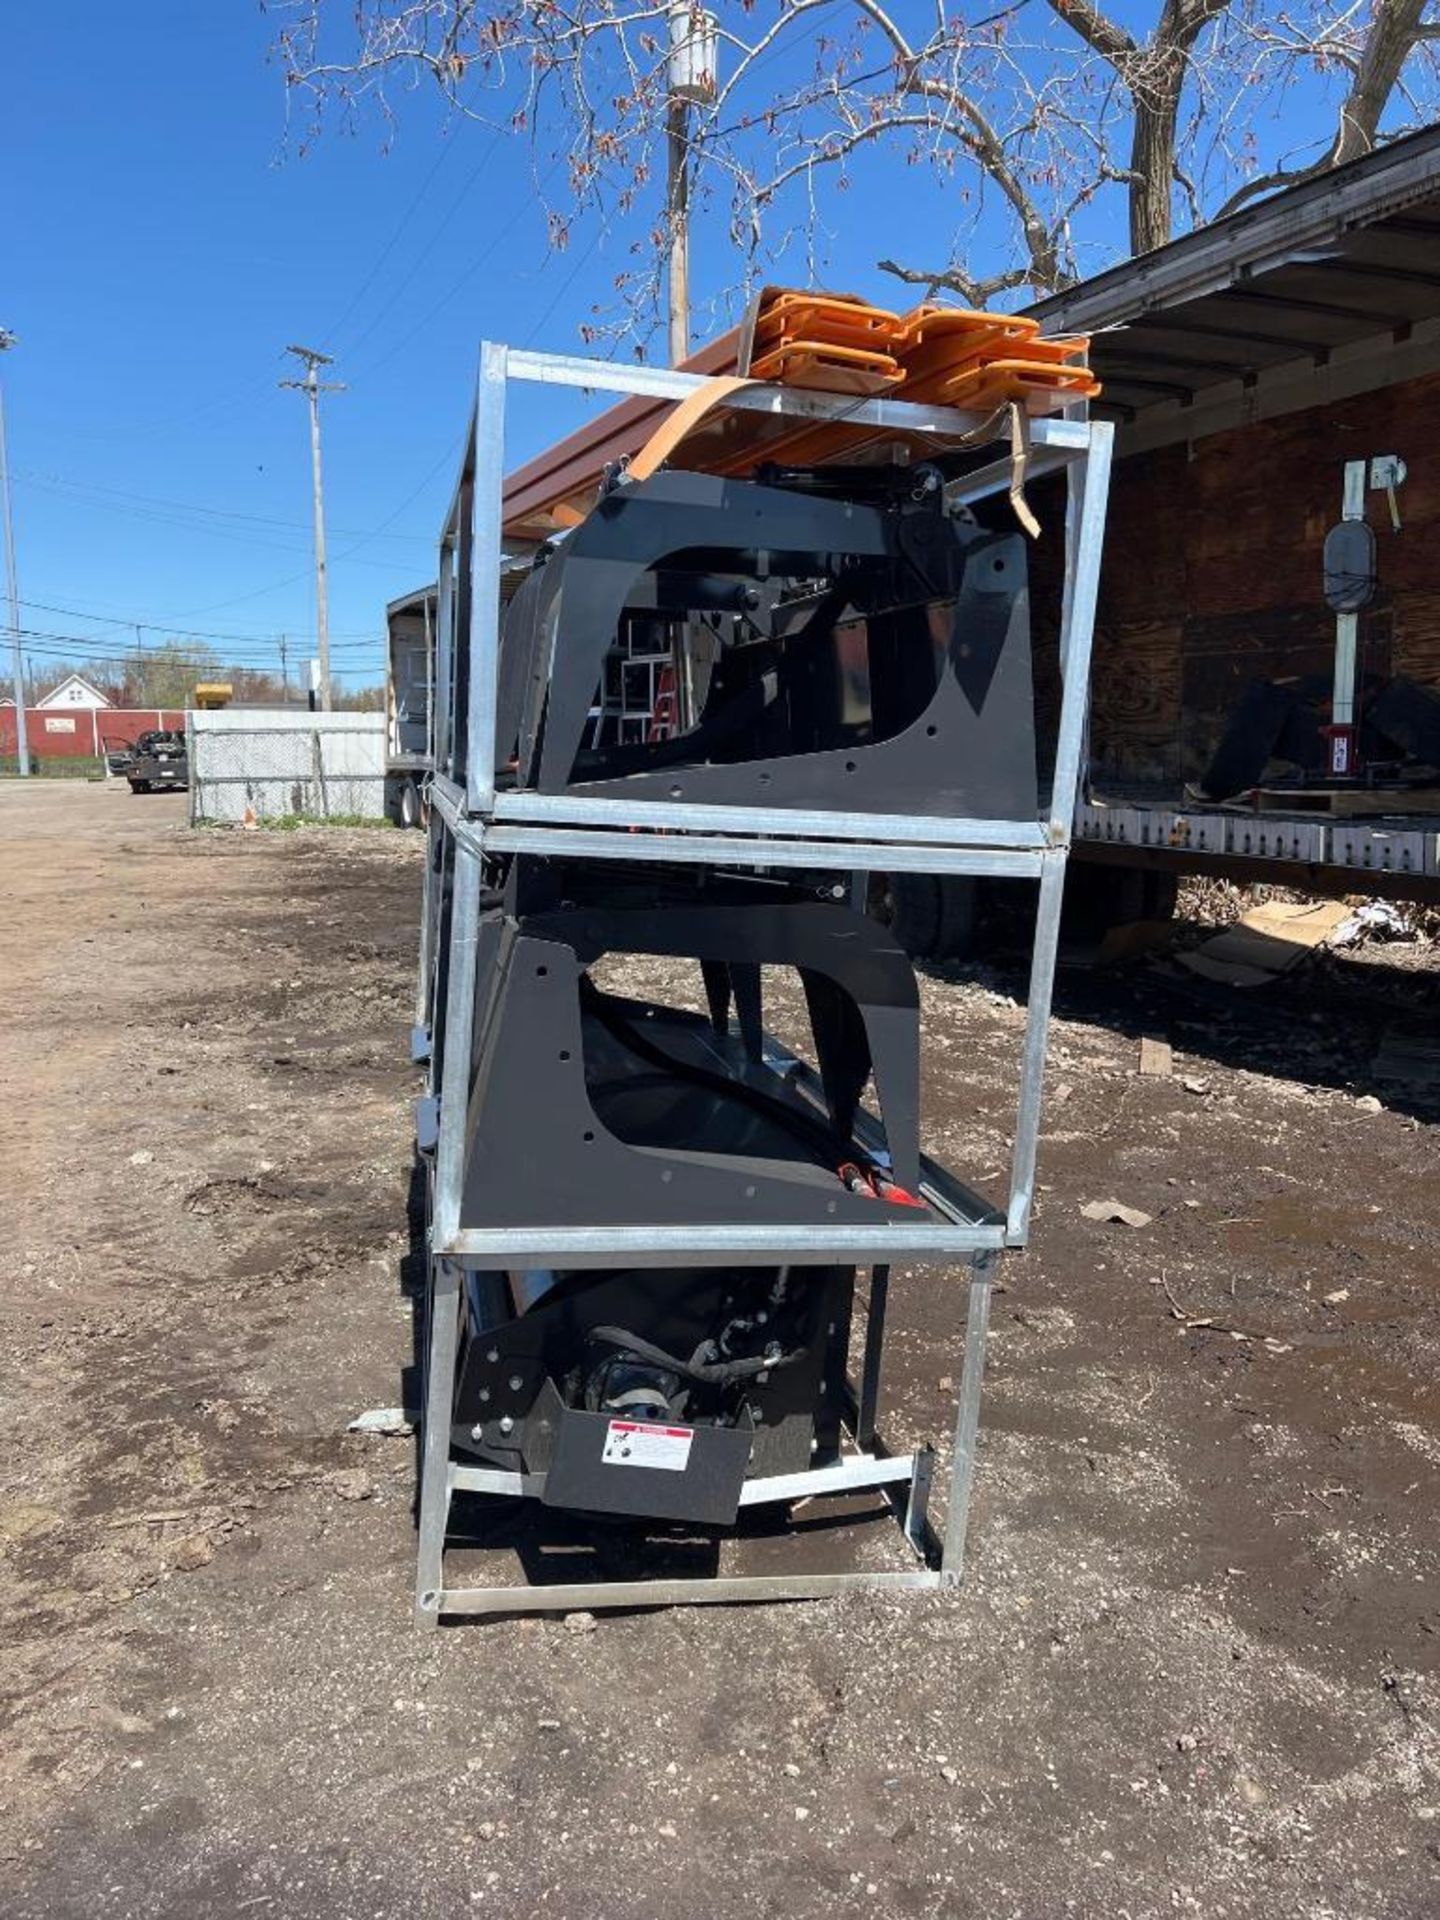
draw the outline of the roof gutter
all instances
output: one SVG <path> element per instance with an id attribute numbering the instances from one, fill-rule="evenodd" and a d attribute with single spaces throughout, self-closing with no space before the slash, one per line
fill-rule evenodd
<path id="1" fill-rule="evenodd" d="M 1432 127 L 1286 190 L 1149 253 L 1128 260 L 1077 286 L 1047 297 L 1025 310 L 1053 331 L 1094 331 L 1124 323 L 1150 311 L 1181 305 L 1255 278 L 1358 227 L 1370 226 L 1434 194 L 1440 182 L 1440 127 Z"/>

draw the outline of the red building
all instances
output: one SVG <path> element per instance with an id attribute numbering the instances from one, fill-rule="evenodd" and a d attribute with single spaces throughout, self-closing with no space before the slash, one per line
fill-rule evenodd
<path id="1" fill-rule="evenodd" d="M 132 745 L 141 733 L 153 729 L 181 729 L 185 723 L 184 710 L 151 708 L 125 709 L 115 708 L 102 692 L 74 673 L 26 710 L 26 737 L 31 756 L 41 761 L 58 758 L 100 758 L 108 751 Z M 0 756 L 15 756 L 18 750 L 14 701 L 0 701 Z"/>

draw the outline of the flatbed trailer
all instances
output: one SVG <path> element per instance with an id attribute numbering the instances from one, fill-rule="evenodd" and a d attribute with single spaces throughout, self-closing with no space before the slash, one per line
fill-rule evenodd
<path id="1" fill-rule="evenodd" d="M 1317 894 L 1342 895 L 1357 893 L 1440 905 L 1440 823 L 1434 814 L 1386 815 L 1364 818 L 1333 818 L 1313 810 L 1281 811 L 1260 806 L 1228 808 L 1197 806 L 1178 808 L 1143 800 L 1097 804 L 1083 801 L 1076 812 L 1074 852 L 1077 861 L 1114 869 L 1209 875 L 1245 883 L 1285 884 Z"/>

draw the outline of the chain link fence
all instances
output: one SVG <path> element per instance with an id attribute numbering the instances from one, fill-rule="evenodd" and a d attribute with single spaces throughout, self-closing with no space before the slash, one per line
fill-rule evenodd
<path id="1" fill-rule="evenodd" d="M 241 823 L 248 817 L 265 820 L 298 815 L 317 820 L 384 817 L 386 736 L 385 716 L 377 713 L 248 714 L 238 708 L 189 714 L 191 823 Z"/>

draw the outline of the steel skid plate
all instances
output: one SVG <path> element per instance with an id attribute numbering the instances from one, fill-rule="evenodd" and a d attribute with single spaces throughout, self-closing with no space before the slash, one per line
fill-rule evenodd
<path id="1" fill-rule="evenodd" d="M 547 795 L 997 819 L 1035 819 L 1038 802 L 1025 543 L 1018 534 L 990 532 L 943 511 L 938 494 L 867 501 L 683 472 L 667 472 L 608 494 L 515 595 L 502 631 L 497 693 L 496 784 Z M 710 662 L 690 726 L 655 728 L 648 740 L 590 750 L 585 741 L 609 655 L 628 620 L 641 616 L 679 657 L 702 628 Z"/>
<path id="2" fill-rule="evenodd" d="M 472 1081 L 460 1206 L 461 1229 L 709 1225 L 914 1227 L 930 1213 L 918 1194 L 918 998 L 912 965 L 885 928 L 849 909 L 739 882 L 685 907 L 563 906 L 526 914 L 503 906 L 481 915 Z M 602 992 L 587 970 L 605 953 L 687 955 L 698 959 L 709 1015 Z M 818 1069 L 813 1078 L 774 1061 L 762 1032 L 761 968 L 765 965 L 795 966 L 804 989 Z M 879 1097 L 884 1148 L 860 1115 L 860 1094 L 872 1077 Z"/>

